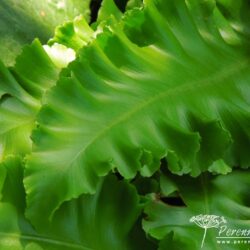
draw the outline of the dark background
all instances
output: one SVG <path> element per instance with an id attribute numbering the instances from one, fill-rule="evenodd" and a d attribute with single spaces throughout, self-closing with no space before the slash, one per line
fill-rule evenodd
<path id="1" fill-rule="evenodd" d="M 95 22 L 97 18 L 99 8 L 100 8 L 102 0 L 92 0 L 90 4 L 91 13 L 91 17 L 90 22 L 91 23 Z M 119 9 L 123 12 L 125 11 L 125 7 L 127 2 L 129 1 L 127 0 L 114 0 Z"/>

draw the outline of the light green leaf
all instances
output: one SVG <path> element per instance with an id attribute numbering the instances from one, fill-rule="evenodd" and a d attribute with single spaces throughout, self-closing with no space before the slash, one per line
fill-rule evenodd
<path id="1" fill-rule="evenodd" d="M 141 228 L 137 225 L 142 208 L 137 194 L 135 188 L 131 185 L 124 181 L 119 181 L 113 176 L 109 176 L 101 181 L 94 196 L 88 195 L 83 195 L 79 199 L 64 203 L 61 208 L 57 211 L 51 223 L 48 223 L 41 213 L 41 222 L 34 230 L 24 216 L 25 195 L 22 183 L 23 171 L 23 167 L 19 159 L 15 157 L 8 157 L 4 163 L 4 167 L 8 170 L 3 191 L 3 198 L 0 204 L 0 250 L 7 250 L 72 250 L 76 249 L 89 250 L 108 250 L 112 249 L 121 250 L 137 250 L 141 247 L 147 250 L 156 249 L 153 244 L 146 240 L 145 236 Z"/>
<path id="2" fill-rule="evenodd" d="M 185 207 L 172 206 L 157 199 L 153 199 L 151 203 L 147 205 L 145 211 L 146 217 L 143 222 L 143 227 L 146 232 L 153 237 L 160 240 L 160 250 L 174 249 L 197 250 L 201 249 L 202 241 L 204 235 L 203 250 L 219 249 L 232 250 L 247 249 L 243 237 L 240 244 L 233 243 L 238 240 L 237 236 L 243 236 L 231 230 L 249 230 L 250 209 L 249 206 L 249 197 L 250 173 L 245 171 L 233 171 L 233 173 L 223 176 L 214 176 L 207 174 L 202 174 L 200 178 L 182 177 L 178 177 L 168 174 L 167 178 L 171 181 L 169 184 L 166 178 L 165 180 L 163 189 L 168 189 L 167 185 L 173 186 L 172 182 L 176 185 L 178 193 L 186 205 Z M 212 223 L 212 218 L 207 216 L 207 222 L 204 215 L 214 215 L 219 216 L 218 221 L 224 217 L 225 221 L 220 223 L 216 228 L 217 223 Z M 198 218 L 203 218 L 203 221 L 198 221 Z M 229 237 L 233 238 L 217 238 L 215 237 Z M 221 244 L 224 239 L 225 244 Z M 227 243 L 230 240 L 230 244 Z"/>
<path id="3" fill-rule="evenodd" d="M 17 0 L 1 0 L 0 5 L 0 56 L 1 60 L 6 64 L 13 65 L 15 61 L 16 56 L 20 53 L 23 46 L 32 42 L 35 38 L 39 38 L 43 44 L 47 42 L 47 40 L 53 36 L 55 27 L 64 22 L 71 20 L 79 14 L 83 14 L 88 20 L 89 16 L 89 0 L 27 0 L 23 1 Z"/>
<path id="4" fill-rule="evenodd" d="M 123 22 L 110 21 L 110 26 L 92 42 L 81 50 L 78 59 L 70 67 L 71 73 L 61 77 L 56 87 L 49 91 L 46 102 L 38 117 L 39 127 L 33 132 L 34 150 L 27 164 L 25 183 L 28 205 L 27 215 L 35 224 L 39 223 L 38 213 L 50 217 L 63 202 L 84 193 L 94 193 L 101 176 L 107 175 L 109 171 L 118 171 L 124 178 L 131 179 L 138 173 L 144 176 L 151 176 L 160 167 L 160 159 L 167 157 L 169 170 L 180 175 L 187 173 L 196 176 L 205 171 L 216 161 L 221 159 L 230 166 L 248 167 L 250 162 L 249 148 L 250 138 L 249 92 L 250 66 L 244 47 L 236 49 L 224 40 L 216 28 L 213 15 L 202 21 L 202 29 L 195 24 L 199 16 L 183 1 L 148 1 L 142 13 L 150 25 L 144 28 L 151 32 L 145 32 L 143 37 L 152 36 L 154 41 L 150 46 L 139 47 L 130 41 L 122 31 Z M 56 181 L 56 187 L 52 191 L 50 187 Z M 41 201 L 47 205 L 45 209 L 41 207 Z M 52 201 L 48 194 L 54 197 Z"/>
<path id="5" fill-rule="evenodd" d="M 136 7 L 141 7 L 143 5 L 143 1 L 141 0 L 129 0 L 127 3 L 126 8 L 127 10 L 132 9 Z"/>
<path id="6" fill-rule="evenodd" d="M 214 161 L 212 165 L 208 168 L 209 172 L 214 173 L 225 174 L 223 175 L 230 173 L 232 170 L 232 168 L 226 164 L 223 160 L 216 160 L 218 161 Z"/>
<path id="7" fill-rule="evenodd" d="M 91 41 L 94 37 L 95 32 L 94 31 L 88 24 L 83 16 L 78 16 L 71 22 L 67 22 L 60 26 L 56 28 L 55 32 L 55 36 L 47 42 L 50 44 L 50 45 L 56 43 L 62 44 L 77 51 Z"/>
<path id="8" fill-rule="evenodd" d="M 55 84 L 59 74 L 60 68 L 58 68 L 54 65 L 38 40 L 35 40 L 31 45 L 24 47 L 22 54 L 17 58 L 15 66 L 10 69 L 7 68 L 0 62 L 0 91 L 1 95 L 0 108 L 0 160 L 4 160 L 5 157 L 12 154 L 23 155 L 30 152 L 31 148 L 31 138 L 30 140 L 31 131 L 35 126 L 35 117 L 41 105 L 41 99 L 46 90 Z"/>
<path id="9" fill-rule="evenodd" d="M 98 16 L 97 21 L 98 23 L 102 21 L 107 20 L 111 15 L 115 17 L 118 21 L 122 16 L 122 12 L 119 9 L 114 1 L 115 0 L 102 0 L 101 6 L 98 12 Z"/>

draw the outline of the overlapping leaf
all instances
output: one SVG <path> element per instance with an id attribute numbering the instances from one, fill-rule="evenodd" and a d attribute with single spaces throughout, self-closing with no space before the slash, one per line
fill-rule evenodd
<path id="1" fill-rule="evenodd" d="M 39 127 L 33 132 L 34 151 L 27 164 L 25 183 L 28 199 L 28 216 L 36 225 L 41 222 L 40 214 L 50 218 L 62 202 L 78 196 L 83 193 L 94 193 L 101 178 L 111 171 L 118 171 L 125 178 L 133 178 L 138 172 L 144 176 L 151 176 L 159 167 L 161 158 L 166 157 L 170 171 L 177 174 L 189 173 L 195 177 L 217 162 L 223 165 L 248 167 L 250 160 L 248 150 L 250 141 L 249 136 L 250 119 L 249 108 L 249 83 L 250 77 L 249 60 L 245 46 L 241 46 L 241 37 L 234 33 L 237 40 L 222 36 L 222 27 L 216 6 L 196 0 L 182 1 L 147 0 L 143 9 L 130 12 L 124 21 L 109 20 L 104 32 L 79 52 L 79 58 L 70 67 L 70 76 L 62 76 L 57 85 L 49 93 L 46 99 L 47 104 L 42 109 L 38 117 Z M 139 46 L 135 44 L 139 40 L 144 40 Z M 132 34 L 135 39 L 131 40 Z"/>
<path id="2" fill-rule="evenodd" d="M 97 22 L 102 22 L 100 21 L 106 20 L 112 15 L 118 19 L 118 20 L 122 17 L 122 13 L 119 9 L 114 0 L 103 0 L 101 4 L 101 6 L 99 10 L 98 15 Z"/>
<path id="3" fill-rule="evenodd" d="M 218 228 L 212 227 L 208 227 L 204 240 L 203 250 L 219 249 L 231 250 L 240 249 L 246 249 L 246 243 L 244 243 L 245 238 L 238 239 L 235 234 L 232 234 L 232 230 L 249 230 L 250 207 L 249 206 L 249 192 L 250 176 L 249 172 L 235 171 L 227 176 L 215 176 L 204 174 L 200 178 L 180 177 L 174 176 L 169 174 L 161 176 L 162 191 L 169 196 L 173 193 L 170 190 L 177 192 L 186 205 L 182 207 L 174 206 L 164 203 L 155 197 L 145 210 L 146 217 L 143 223 L 144 229 L 148 234 L 161 241 L 159 250 L 175 249 L 174 250 L 180 249 L 195 250 L 201 249 L 201 245 L 205 228 L 201 226 L 204 221 L 197 225 L 189 220 L 194 216 L 205 215 L 214 215 L 225 218 L 225 223 L 220 224 Z M 217 238 L 217 237 L 231 236 L 233 238 Z M 238 238 L 240 236 L 237 232 Z"/>
<path id="4" fill-rule="evenodd" d="M 47 42 L 51 45 L 55 43 L 62 44 L 77 51 L 87 44 L 95 38 L 97 34 L 102 32 L 105 27 L 106 29 L 109 25 L 109 20 L 111 16 L 119 20 L 123 17 L 122 12 L 117 5 L 119 2 L 115 2 L 114 0 L 103 0 L 101 4 L 97 14 L 97 20 L 89 26 L 86 19 L 83 15 L 78 16 L 72 21 L 67 22 L 57 27 L 55 31 L 55 36 Z M 132 9 L 138 7 L 142 5 L 142 0 L 136 1 L 128 1 L 126 5 L 126 1 L 120 2 L 121 6 L 125 9 Z"/>
<path id="5" fill-rule="evenodd" d="M 23 156 L 31 151 L 31 141 L 30 137 L 32 129 L 35 127 L 35 117 L 41 105 L 41 100 L 43 95 L 47 89 L 55 84 L 59 74 L 60 68 L 56 67 L 47 54 L 38 40 L 36 40 L 30 45 L 25 47 L 21 55 L 17 58 L 15 66 L 10 69 L 6 68 L 1 62 L 0 67 L 0 92 L 1 96 L 0 109 L 0 156 L 1 162 L 7 155 L 21 155 Z"/>
<path id="6" fill-rule="evenodd" d="M 249 27 L 250 21 L 248 17 L 249 15 L 249 11 L 250 5 L 249 1 L 245 0 L 234 1 L 226 0 L 216 0 L 216 3 L 221 12 L 228 21 L 229 24 L 232 30 L 242 37 L 246 38 L 245 39 L 245 42 L 249 43 L 249 38 L 250 32 Z M 231 29 L 227 28 L 227 32 Z"/>
<path id="7" fill-rule="evenodd" d="M 119 181 L 113 176 L 106 177 L 100 184 L 95 195 L 83 195 L 78 199 L 65 203 L 56 214 L 50 224 L 44 221 L 34 229 L 24 217 L 25 199 L 24 189 L 22 184 L 23 172 L 23 168 L 20 159 L 16 157 L 8 157 L 4 164 L 2 164 L 0 169 L 7 169 L 7 174 L 3 188 L 3 197 L 0 203 L 0 246 L 1 250 L 69 250 L 77 249 L 88 250 L 108 250 L 112 249 L 123 250 L 136 250 L 142 247 L 145 249 L 155 249 L 153 244 L 146 240 L 144 233 L 138 223 L 138 219 L 142 208 L 139 202 L 139 198 L 134 187 L 124 181 Z"/>
<path id="8" fill-rule="evenodd" d="M 49 40 L 49 44 L 51 45 L 55 43 L 63 44 L 64 45 L 75 50 L 76 51 L 83 47 L 84 46 L 93 39 L 94 34 L 94 30 L 90 27 L 83 16 L 77 16 L 73 21 L 64 23 L 64 24 L 56 28 L 55 32 L 55 36 L 51 39 Z"/>

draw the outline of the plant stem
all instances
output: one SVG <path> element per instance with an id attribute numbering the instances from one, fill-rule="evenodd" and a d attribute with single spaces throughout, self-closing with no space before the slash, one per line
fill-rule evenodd
<path id="1" fill-rule="evenodd" d="M 201 245 L 201 249 L 203 247 L 206 235 L 207 229 L 208 228 L 205 228 L 202 241 Z"/>

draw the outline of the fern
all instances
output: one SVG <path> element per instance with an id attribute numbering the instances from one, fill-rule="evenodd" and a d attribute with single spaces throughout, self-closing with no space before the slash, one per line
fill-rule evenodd
<path id="1" fill-rule="evenodd" d="M 166 158 L 171 172 L 180 175 L 189 173 L 194 177 L 210 168 L 217 169 L 219 164 L 245 167 L 249 166 L 249 108 L 249 100 L 246 95 L 249 91 L 249 63 L 244 46 L 240 47 L 240 38 L 233 45 L 221 36 L 220 18 L 216 7 L 210 9 L 196 1 L 187 4 L 183 1 L 146 1 L 144 9 L 137 9 L 128 17 L 121 21 L 111 18 L 101 34 L 81 50 L 78 59 L 69 67 L 67 75 L 62 76 L 55 87 L 49 91 L 44 105 L 38 117 L 39 126 L 33 133 L 34 150 L 28 161 L 26 169 L 25 185 L 28 196 L 28 217 L 40 224 L 37 214 L 42 214 L 51 217 L 62 202 L 77 197 L 83 193 L 94 193 L 101 177 L 106 175 L 111 171 L 118 171 L 125 179 L 132 179 L 138 172 L 143 176 L 150 176 L 158 170 L 161 158 Z M 138 47 L 126 36 L 132 32 L 135 38 L 143 33 L 147 46 Z M 129 27 L 136 23 L 141 22 L 139 31 Z M 200 19 L 205 11 L 206 18 Z M 48 192 L 53 198 L 48 197 Z M 52 184 L 56 187 L 51 189 Z"/>

